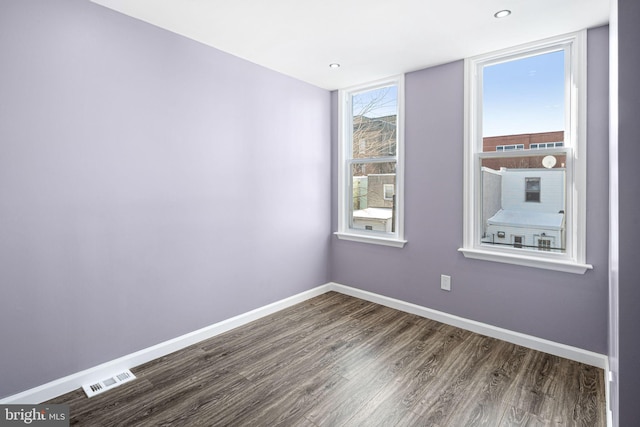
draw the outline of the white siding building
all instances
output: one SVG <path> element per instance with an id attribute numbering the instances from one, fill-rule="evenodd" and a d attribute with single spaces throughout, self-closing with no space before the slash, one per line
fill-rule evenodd
<path id="1" fill-rule="evenodd" d="M 395 194 L 395 174 L 370 174 L 366 176 L 353 177 L 353 210 L 351 227 L 356 229 L 380 231 L 385 232 L 392 232 L 393 228 L 393 197 Z"/>
<path id="2" fill-rule="evenodd" d="M 560 210 L 564 210 L 565 202 L 564 192 L 565 184 L 565 169 L 507 169 L 505 168 L 500 171 L 502 178 L 502 201 L 501 205 L 503 209 L 531 212 L 543 212 L 547 213 L 552 212 L 558 213 Z M 530 190 L 539 192 L 539 200 L 527 200 L 527 182 L 529 182 Z M 532 184 L 535 179 L 539 180 L 539 186 L 536 190 Z"/>
<path id="3" fill-rule="evenodd" d="M 489 217 L 485 218 L 483 242 L 520 248 L 554 251 L 563 251 L 565 246 L 565 169 L 509 169 L 503 168 L 499 171 L 483 170 L 483 179 L 495 181 L 496 174 L 500 176 L 500 192 L 493 191 L 483 194 L 483 206 L 495 206 L 498 196 L 500 200 L 500 208 Z"/>
<path id="4" fill-rule="evenodd" d="M 357 229 L 368 230 L 372 230 L 386 232 L 391 232 L 392 230 L 393 214 L 392 209 L 384 208 L 365 208 L 367 209 L 358 210 L 353 212 L 353 222 L 352 227 Z"/>

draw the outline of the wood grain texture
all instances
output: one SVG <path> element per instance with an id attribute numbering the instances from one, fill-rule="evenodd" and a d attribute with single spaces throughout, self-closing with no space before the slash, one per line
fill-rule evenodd
<path id="1" fill-rule="evenodd" d="M 338 293 L 329 292 L 213 338 L 132 369 L 138 379 L 88 400 L 80 389 L 48 402 L 70 404 L 71 426 L 300 426 L 304 427 L 337 426 L 411 426 L 450 427 L 471 426 L 605 426 L 604 372 L 600 369 L 532 350 Z"/>

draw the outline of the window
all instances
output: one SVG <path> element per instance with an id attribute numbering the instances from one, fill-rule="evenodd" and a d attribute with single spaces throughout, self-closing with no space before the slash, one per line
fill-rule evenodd
<path id="1" fill-rule="evenodd" d="M 540 202 L 540 178 L 525 178 L 525 202 Z"/>
<path id="2" fill-rule="evenodd" d="M 552 245 L 552 240 L 551 238 L 539 237 L 538 240 L 538 249 L 542 251 L 551 251 Z"/>
<path id="3" fill-rule="evenodd" d="M 576 273 L 582 273 L 593 267 L 585 263 L 586 151 L 586 63 L 585 58 L 586 30 L 465 60 L 465 149 L 464 242 L 460 250 L 466 257 Z"/>
<path id="4" fill-rule="evenodd" d="M 395 194 L 395 189 L 394 184 L 383 184 L 384 186 L 384 199 L 387 200 L 393 200 L 394 192 Z"/>
<path id="5" fill-rule="evenodd" d="M 402 76 L 339 91 L 340 148 L 339 153 L 339 194 L 338 205 L 339 213 L 337 237 L 341 239 L 400 247 L 406 243 L 403 234 L 403 114 L 404 78 Z"/>
<path id="6" fill-rule="evenodd" d="M 523 150 L 524 148 L 524 144 L 513 144 L 509 145 L 504 145 L 496 146 L 496 151 L 518 150 Z"/>
<path id="7" fill-rule="evenodd" d="M 549 142 L 547 143 L 533 143 L 530 145 L 530 149 L 541 149 L 559 147 L 561 147 L 565 144 L 562 142 Z"/>
<path id="8" fill-rule="evenodd" d="M 366 140 L 364 139 L 360 139 L 358 143 L 358 148 L 359 154 L 364 154 L 366 151 Z"/>
<path id="9" fill-rule="evenodd" d="M 513 247 L 516 248 L 522 248 L 523 244 L 523 240 L 524 240 L 523 236 L 513 236 Z"/>

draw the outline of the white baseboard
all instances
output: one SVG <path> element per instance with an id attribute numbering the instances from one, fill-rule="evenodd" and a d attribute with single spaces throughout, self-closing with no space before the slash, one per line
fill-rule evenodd
<path id="1" fill-rule="evenodd" d="M 604 369 L 605 398 L 606 404 L 605 408 L 606 414 L 607 427 L 613 427 L 613 414 L 611 404 L 611 396 L 612 376 L 614 375 L 610 368 L 609 360 L 607 358 L 606 365 Z"/>
<path id="2" fill-rule="evenodd" d="M 79 388 L 84 384 L 98 381 L 124 369 L 129 369 L 197 343 L 314 297 L 330 291 L 334 291 L 441 322 L 495 338 L 604 369 L 608 366 L 607 356 L 516 332 L 456 316 L 410 303 L 335 283 L 329 283 L 273 303 L 156 345 L 22 392 L 0 400 L 0 404 L 38 404 Z"/>
<path id="3" fill-rule="evenodd" d="M 0 404 L 37 404 L 51 399 L 79 388 L 84 384 L 99 381 L 125 369 L 130 369 L 207 339 L 266 316 L 329 291 L 331 285 L 325 284 L 310 290 L 225 320 L 209 326 L 105 363 L 53 381 L 0 400 Z"/>
<path id="4" fill-rule="evenodd" d="M 454 326 L 490 337 L 499 339 L 529 348 L 601 368 L 605 370 L 609 359 L 604 355 L 559 343 L 497 327 L 487 324 L 467 319 L 414 304 L 358 289 L 335 283 L 330 283 L 331 290 L 389 307 Z"/>

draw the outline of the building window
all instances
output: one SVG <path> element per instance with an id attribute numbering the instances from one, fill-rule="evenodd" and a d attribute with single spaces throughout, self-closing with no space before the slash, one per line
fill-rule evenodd
<path id="1" fill-rule="evenodd" d="M 519 150 L 523 150 L 524 148 L 524 144 L 511 144 L 509 145 L 502 145 L 496 146 L 496 151 L 500 151 Z"/>
<path id="2" fill-rule="evenodd" d="M 542 251 L 551 251 L 552 247 L 552 239 L 548 238 L 540 237 L 538 239 L 538 249 Z"/>
<path id="3" fill-rule="evenodd" d="M 360 139 L 358 142 L 358 150 L 359 154 L 364 154 L 366 151 L 366 140 L 364 139 Z"/>
<path id="4" fill-rule="evenodd" d="M 513 236 L 513 247 L 516 248 L 523 248 L 524 238 L 523 236 Z"/>
<path id="5" fill-rule="evenodd" d="M 540 202 L 540 178 L 525 178 L 525 202 Z"/>
<path id="6" fill-rule="evenodd" d="M 479 56 L 465 60 L 465 150 L 464 242 L 460 250 L 466 257 L 578 273 L 582 273 L 593 267 L 585 263 L 586 151 L 586 64 L 585 59 L 586 31 L 571 34 Z M 543 140 L 555 134 L 553 142 L 520 143 L 524 135 L 535 141 Z M 499 238 L 504 231 L 513 236 L 510 246 Z M 534 240 L 534 236 L 546 236 Z"/>
<path id="7" fill-rule="evenodd" d="M 393 200 L 393 198 L 395 191 L 394 184 L 383 184 L 384 198 L 386 200 Z"/>
<path id="8" fill-rule="evenodd" d="M 562 142 L 548 142 L 546 143 L 533 143 L 530 145 L 530 149 L 543 149 L 548 148 L 563 147 L 564 143 Z"/>
<path id="9" fill-rule="evenodd" d="M 404 78 L 402 76 L 370 84 L 359 86 L 339 91 L 339 126 L 340 130 L 339 169 L 339 196 L 338 203 L 339 215 L 337 237 L 341 239 L 400 247 L 406 243 L 403 233 L 403 116 Z"/>

